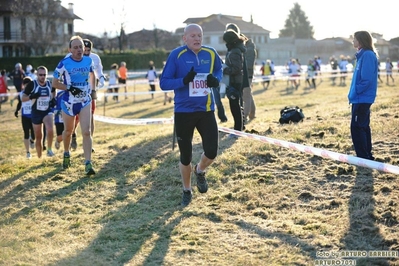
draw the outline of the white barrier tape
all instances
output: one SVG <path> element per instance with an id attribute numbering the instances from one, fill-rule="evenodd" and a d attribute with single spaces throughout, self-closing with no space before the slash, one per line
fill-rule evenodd
<path id="1" fill-rule="evenodd" d="M 281 140 L 266 137 L 235 130 L 223 127 L 219 127 L 218 130 L 222 132 L 233 134 L 238 136 L 252 139 L 287 148 L 306 153 L 316 155 L 321 157 L 355 165 L 395 174 L 399 174 L 399 167 L 388 164 L 365 159 L 353 156 L 330 151 Z M 94 115 L 94 119 L 97 121 L 108 123 L 126 125 L 139 125 L 162 124 L 174 124 L 174 117 L 168 118 L 140 119 L 128 119 L 114 118 L 97 115 Z"/>
<path id="2" fill-rule="evenodd" d="M 17 96 L 20 94 L 17 92 L 13 93 L 9 92 L 7 93 L 0 93 L 0 97 L 11 96 Z"/>
<path id="3" fill-rule="evenodd" d="M 252 82 L 255 83 L 277 80 L 289 81 L 294 80 L 305 80 L 308 78 L 306 70 L 305 72 L 301 72 L 297 74 L 300 76 L 293 77 L 289 74 L 286 72 L 281 72 L 274 75 L 263 76 L 261 75 L 254 75 Z M 316 73 L 313 78 L 317 79 L 316 80 L 325 78 L 330 79 L 335 78 L 338 82 L 340 77 L 344 77 L 350 79 L 353 75 L 353 71 L 348 70 L 346 74 L 344 73 L 330 71 L 326 71 L 318 72 L 317 76 Z M 385 77 L 387 73 L 383 72 L 380 72 L 379 74 L 381 78 Z M 392 75 L 395 76 L 399 75 L 399 73 L 393 72 L 392 71 Z M 309 78 L 312 79 L 312 77 Z"/>
<path id="4" fill-rule="evenodd" d="M 129 119 L 115 118 L 102 116 L 94 114 L 94 119 L 101 122 L 114 124 L 127 125 L 141 125 L 162 124 L 173 124 L 174 122 L 173 116 L 172 118 L 164 118 L 144 119 Z"/>
<path id="5" fill-rule="evenodd" d="M 219 127 L 219 131 L 232 134 L 257 140 L 271 144 L 291 149 L 298 151 L 316 155 L 321 157 L 355 165 L 369 168 L 374 169 L 381 171 L 395 174 L 399 174 L 399 167 L 388 164 L 382 163 L 353 156 L 330 151 L 312 147 L 303 145 L 281 140 L 271 138 L 243 132 L 223 127 Z"/>
<path id="6" fill-rule="evenodd" d="M 119 96 L 136 95 L 155 94 L 162 93 L 175 92 L 172 90 L 165 91 L 161 91 L 157 90 L 159 91 L 153 91 L 135 92 L 120 92 L 116 93 L 110 92 L 101 92 L 101 95 L 108 96 Z M 0 97 L 2 97 L 9 96 L 9 97 L 13 96 L 17 96 L 20 94 L 18 93 L 0 93 Z M 100 88 L 102 89 L 98 89 L 95 91 L 99 92 L 99 90 L 104 90 L 104 88 Z"/>
<path id="7" fill-rule="evenodd" d="M 105 92 L 102 94 L 100 94 L 105 96 L 103 97 L 112 96 L 120 96 L 137 95 L 154 94 L 164 93 L 173 92 L 173 90 L 171 91 L 153 91 L 135 92 L 117 92 L 119 93 L 111 92 Z"/>
<path id="8" fill-rule="evenodd" d="M 254 76 L 253 81 L 251 82 L 255 83 L 267 81 L 280 80 L 288 81 L 295 80 L 305 80 L 308 78 L 313 79 L 311 78 L 318 79 L 327 78 L 329 79 L 334 78 L 338 80 L 338 82 L 340 77 L 352 77 L 353 73 L 351 72 L 344 74 L 337 72 L 333 75 L 332 72 L 322 72 L 323 74 L 314 75 L 313 77 L 308 77 L 306 72 L 302 73 L 298 73 L 298 76 L 292 76 L 289 74 L 272 75 L 264 76 Z"/>

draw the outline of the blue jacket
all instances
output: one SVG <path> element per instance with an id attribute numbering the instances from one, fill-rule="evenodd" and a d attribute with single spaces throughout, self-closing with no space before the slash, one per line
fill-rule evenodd
<path id="1" fill-rule="evenodd" d="M 349 103 L 353 104 L 362 103 L 374 103 L 376 97 L 377 89 L 378 65 L 378 60 L 376 54 L 371 50 L 367 50 L 361 49 L 356 55 L 357 59 L 348 96 Z"/>
<path id="2" fill-rule="evenodd" d="M 215 104 L 212 90 L 210 88 L 208 94 L 197 97 L 190 97 L 189 92 L 189 85 L 184 85 L 183 80 L 192 67 L 194 67 L 194 72 L 207 74 L 211 73 L 220 81 L 222 77 L 222 61 L 215 49 L 207 46 L 203 46 L 197 55 L 185 45 L 173 50 L 170 54 L 161 75 L 160 84 L 161 89 L 166 91 L 170 90 L 174 90 L 175 97 L 174 98 L 175 105 L 174 110 L 177 113 L 182 113 L 204 111 L 215 111 Z"/>

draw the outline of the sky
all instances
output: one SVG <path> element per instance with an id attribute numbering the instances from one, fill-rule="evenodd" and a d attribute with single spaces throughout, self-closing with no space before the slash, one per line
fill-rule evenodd
<path id="1" fill-rule="evenodd" d="M 61 0 L 62 5 L 67 8 L 69 3 L 73 3 L 74 13 L 84 20 L 75 20 L 75 32 L 82 32 L 100 37 L 106 31 L 110 37 L 116 36 L 123 23 L 126 34 L 144 29 L 151 30 L 155 28 L 169 31 L 173 31 L 177 28 L 185 26 L 184 21 L 191 17 L 206 17 L 213 14 L 240 16 L 244 20 L 249 22 L 252 16 L 254 23 L 271 32 L 269 37 L 277 38 L 280 30 L 283 29 L 290 10 L 294 7 L 294 3 L 299 3 L 314 30 L 314 37 L 318 40 L 333 37 L 349 37 L 356 31 L 365 30 L 382 34 L 386 41 L 399 36 L 399 31 L 396 30 L 397 12 L 399 4 L 392 0 L 384 0 L 374 1 L 371 5 L 361 1 L 345 0 L 332 0 L 328 1 L 312 0 L 279 0 L 275 1 L 255 0 L 246 0 L 241 2 L 210 0 L 193 1 L 173 0 L 150 0 L 144 1 L 132 0 L 91 1 Z"/>

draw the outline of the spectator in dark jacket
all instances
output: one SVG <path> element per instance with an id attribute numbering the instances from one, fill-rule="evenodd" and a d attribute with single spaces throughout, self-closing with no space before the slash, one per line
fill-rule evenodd
<path id="1" fill-rule="evenodd" d="M 250 119 L 256 118 L 255 117 L 256 108 L 252 93 L 252 82 L 254 70 L 255 62 L 257 56 L 256 47 L 252 39 L 248 38 L 242 33 L 237 25 L 233 23 L 226 24 L 226 30 L 231 29 L 235 31 L 239 35 L 245 39 L 244 42 L 246 49 L 244 56 L 244 65 L 245 65 L 244 69 L 243 92 L 242 98 L 243 104 L 243 116 L 244 124 Z M 247 72 L 247 74 L 244 73 Z"/>
<path id="2" fill-rule="evenodd" d="M 243 117 L 241 109 L 243 83 L 245 62 L 244 55 L 246 48 L 244 44 L 245 38 L 239 35 L 232 29 L 229 29 L 224 32 L 223 39 L 226 43 L 227 51 L 225 62 L 226 66 L 223 71 L 223 74 L 229 75 L 230 79 L 229 83 L 230 91 L 234 93 L 227 92 L 229 100 L 230 108 L 232 114 L 234 119 L 234 129 L 239 131 L 243 131 Z M 230 136 L 235 137 L 235 134 Z"/>
<path id="3" fill-rule="evenodd" d="M 14 70 L 10 72 L 8 76 L 13 82 L 13 84 L 18 93 L 21 92 L 22 88 L 22 82 L 25 76 L 26 76 L 25 72 L 22 67 L 22 65 L 21 63 L 17 63 L 15 66 Z M 10 102 L 10 103 L 12 107 L 14 99 L 13 98 Z M 14 98 L 17 99 L 18 99 L 18 95 Z"/>

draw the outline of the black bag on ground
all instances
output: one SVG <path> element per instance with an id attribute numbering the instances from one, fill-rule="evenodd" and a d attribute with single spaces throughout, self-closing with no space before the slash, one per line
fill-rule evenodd
<path id="1" fill-rule="evenodd" d="M 302 111 L 298 106 L 293 107 L 285 106 L 280 112 L 280 116 L 279 123 L 282 124 L 288 124 L 292 122 L 295 123 L 303 121 L 304 117 L 305 117 Z"/>

